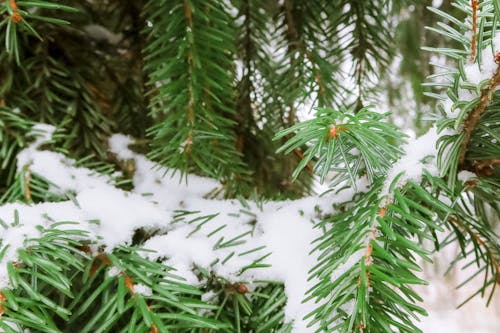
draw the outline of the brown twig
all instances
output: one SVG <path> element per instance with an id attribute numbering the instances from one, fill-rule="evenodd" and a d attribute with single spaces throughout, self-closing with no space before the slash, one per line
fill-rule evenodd
<path id="1" fill-rule="evenodd" d="M 477 40 L 476 42 L 477 36 L 477 18 L 478 4 L 478 0 L 471 0 L 472 14 L 472 30 L 471 51 L 471 62 L 474 62 L 476 57 L 477 49 Z"/>
<path id="2" fill-rule="evenodd" d="M 30 188 L 31 174 L 29 169 L 27 169 L 25 175 L 25 197 L 27 201 L 31 201 L 31 192 Z"/>
<path id="3" fill-rule="evenodd" d="M 237 293 L 243 295 L 244 295 L 249 292 L 248 286 L 246 284 L 242 283 L 236 283 L 232 284 L 229 284 L 225 286 L 227 292 L 232 293 Z"/>
<path id="4" fill-rule="evenodd" d="M 15 0 L 9 0 L 10 7 L 12 10 L 13 11 L 18 10 L 18 8 L 17 4 Z"/>
<path id="5" fill-rule="evenodd" d="M 125 285 L 130 292 L 132 296 L 135 295 L 135 285 L 132 280 L 128 275 L 124 275 L 124 281 Z"/>
<path id="6" fill-rule="evenodd" d="M 300 148 L 298 148 L 294 150 L 294 153 L 301 159 L 303 159 L 305 157 L 304 154 Z M 310 162 L 308 163 L 307 163 L 306 167 L 311 171 L 313 171 L 313 166 L 311 162 Z"/>
<path id="7" fill-rule="evenodd" d="M 370 266 L 373 265 L 373 260 L 372 256 L 373 250 L 373 246 L 371 242 L 372 241 L 376 240 L 377 233 L 377 229 L 376 228 L 372 228 L 370 231 L 369 239 L 368 244 L 365 249 L 365 264 L 366 266 Z M 381 214 L 378 215 L 382 216 Z"/>
<path id="8" fill-rule="evenodd" d="M 481 246 L 486 250 L 493 266 L 495 271 L 495 282 L 500 285 L 500 263 L 496 257 L 492 250 L 488 245 L 481 237 L 481 236 L 476 233 L 465 226 L 461 223 L 459 221 L 455 216 L 450 216 L 447 220 L 463 231 L 467 233 Z"/>
<path id="9" fill-rule="evenodd" d="M 7 300 L 7 299 L 4 293 L 0 291 L 0 318 L 1 318 L 5 311 L 3 305 Z"/>
<path id="10" fill-rule="evenodd" d="M 331 139 L 335 139 L 338 138 L 340 132 L 342 132 L 346 131 L 346 128 L 344 126 L 340 125 L 331 125 L 328 134 L 326 138 L 326 142 L 327 141 Z"/>
<path id="11" fill-rule="evenodd" d="M 325 92 L 325 88 L 320 71 L 319 65 L 315 62 L 313 57 L 311 53 L 309 51 L 305 50 L 304 49 L 304 54 L 311 64 L 314 77 L 315 77 L 315 81 L 318 87 L 318 94 L 320 98 L 324 98 Z"/>
<path id="12" fill-rule="evenodd" d="M 93 262 L 89 271 L 89 276 L 93 276 L 98 270 L 101 266 L 112 266 L 113 264 L 112 262 L 106 254 L 102 253 L 95 257 Z"/>
<path id="13" fill-rule="evenodd" d="M 374 227 L 369 231 L 369 238 L 367 246 L 366 244 L 364 259 L 366 267 L 367 266 L 372 266 L 373 264 L 373 246 L 372 241 L 375 241 L 377 237 L 377 229 L 378 228 Z M 387 212 L 387 208 L 388 207 L 384 206 L 380 208 L 378 215 L 380 218 L 384 218 Z M 371 276 L 370 271 L 366 271 L 366 275 L 368 282 L 368 286 L 371 286 Z M 358 285 L 361 284 L 361 278 L 358 278 Z"/>
<path id="14" fill-rule="evenodd" d="M 491 176 L 494 174 L 495 170 L 494 166 L 498 164 L 500 164 L 500 159 L 498 158 L 496 159 L 491 159 L 476 161 L 466 169 L 468 170 L 475 173 L 476 175 L 481 176 Z"/>
<path id="15" fill-rule="evenodd" d="M 188 20 L 189 25 L 191 28 L 193 24 L 192 15 L 192 10 L 188 2 L 188 0 L 184 0 L 184 3 L 185 15 Z"/>
<path id="16" fill-rule="evenodd" d="M 290 64 L 292 68 L 296 64 L 297 60 L 296 52 L 302 53 L 301 41 L 299 33 L 297 29 L 296 15 L 295 8 L 296 3 L 292 0 L 285 0 L 283 4 L 283 8 L 285 15 L 286 34 L 287 42 L 288 54 L 292 55 L 290 58 Z M 284 118 L 285 123 L 288 127 L 292 126 L 296 120 L 296 109 L 293 102 L 288 102 L 289 112 L 286 121 Z"/>
<path id="17" fill-rule="evenodd" d="M 188 157 L 191 153 L 191 149 L 193 144 L 193 133 L 191 129 L 188 134 L 188 135 L 187 139 L 183 142 L 184 151 Z"/>
<path id="18" fill-rule="evenodd" d="M 468 115 L 464 123 L 464 127 L 463 131 L 464 135 L 460 148 L 459 163 L 462 169 L 465 169 L 464 164 L 468 145 L 472 134 L 480 118 L 486 110 L 487 107 L 490 103 L 493 97 L 493 95 L 496 89 L 500 84 L 500 65 L 496 70 L 493 76 L 490 80 L 489 85 L 481 91 L 480 101 L 479 102 Z M 497 59 L 499 55 L 499 51 L 495 56 L 495 61 L 498 63 Z"/>
<path id="19" fill-rule="evenodd" d="M 188 121 L 192 126 L 194 123 L 194 99 L 193 84 L 190 79 L 188 90 L 189 94 L 188 109 Z M 192 9 L 189 5 L 188 0 L 184 0 L 184 6 L 185 16 L 188 22 L 188 26 L 190 27 L 192 32 L 193 24 Z M 192 75 L 193 67 L 193 54 L 192 50 L 189 50 L 188 55 L 189 74 Z"/>

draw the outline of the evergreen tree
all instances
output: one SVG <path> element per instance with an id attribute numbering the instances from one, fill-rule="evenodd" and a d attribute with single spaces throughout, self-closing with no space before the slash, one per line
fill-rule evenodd
<path id="1" fill-rule="evenodd" d="M 217 0 L 85 1 L 7 0 L 0 3 L 0 39 L 5 41 L 0 56 L 0 332 L 413 332 L 419 332 L 418 315 L 426 315 L 414 286 L 427 283 L 418 276 L 422 261 L 446 246 L 458 245 L 461 253 L 452 263 L 473 270 L 472 276 L 464 276 L 464 285 L 479 276 L 483 282 L 476 294 L 490 302 L 500 281 L 499 207 L 500 185 L 500 92 L 500 2 L 496 0 L 459 0 L 429 7 L 431 1 L 283 0 Z M 420 136 L 415 139 L 406 134 L 411 128 Z M 320 194 L 319 183 L 329 188 Z"/>

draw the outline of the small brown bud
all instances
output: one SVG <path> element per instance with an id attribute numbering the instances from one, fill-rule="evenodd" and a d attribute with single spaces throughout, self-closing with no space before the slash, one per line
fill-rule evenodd
<path id="1" fill-rule="evenodd" d="M 243 295 L 249 292 L 248 287 L 244 284 L 237 284 L 235 287 L 235 289 L 238 293 Z"/>
<path id="2" fill-rule="evenodd" d="M 382 218 L 384 218 L 386 214 L 387 210 L 388 209 L 384 206 L 385 207 L 381 207 L 379 212 L 379 216 Z"/>
<path id="3" fill-rule="evenodd" d="M 500 52 L 497 51 L 494 56 L 495 60 L 496 63 L 499 64 L 500 64 Z"/>
<path id="4" fill-rule="evenodd" d="M 14 12 L 11 16 L 11 20 L 15 23 L 18 23 L 23 20 L 23 17 L 18 12 Z"/>

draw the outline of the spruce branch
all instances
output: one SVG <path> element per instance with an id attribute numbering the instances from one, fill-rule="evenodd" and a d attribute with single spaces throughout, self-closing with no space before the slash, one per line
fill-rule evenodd
<path id="1" fill-rule="evenodd" d="M 480 294 L 499 285 L 500 248 L 494 226 L 500 212 L 498 183 L 500 107 L 500 64 L 491 63 L 485 48 L 493 45 L 500 11 L 500 0 L 457 0 L 455 6 L 460 13 L 435 11 L 446 20 L 436 30 L 441 37 L 460 46 L 433 50 L 458 60 L 458 65 L 440 65 L 446 72 L 435 87 L 448 89 L 444 95 L 432 94 L 443 102 L 442 116 L 428 134 L 406 144 L 407 137 L 374 108 L 362 106 L 393 59 L 392 23 L 402 19 L 405 7 L 415 1 L 331 1 L 201 0 L 128 2 L 118 0 L 73 2 L 81 12 L 51 14 L 60 4 L 45 0 L 0 2 L 0 36 L 9 46 L 0 56 L 0 205 L 0 331 L 73 332 L 204 333 L 291 332 L 418 332 L 417 317 L 426 313 L 414 286 L 427 283 L 418 276 L 421 260 L 431 260 L 422 240 L 431 240 L 437 249 L 449 243 L 459 244 L 467 266 L 479 265 L 473 276 L 486 272 Z M 341 62 L 352 64 L 349 80 L 356 85 L 358 106 L 342 107 Z M 279 198 L 304 195 L 310 187 L 314 167 L 322 181 L 329 181 L 330 193 L 289 201 L 268 201 L 261 196 Z M 135 147 L 148 154 L 144 143 L 151 143 L 150 155 L 160 166 L 135 151 L 131 139 L 121 135 L 107 137 L 117 130 L 139 136 Z M 299 121 L 299 110 L 310 101 L 321 107 L 313 120 Z M 257 188 L 256 200 L 223 200 L 220 193 L 249 196 Z M 189 185 L 181 184 L 184 175 L 195 172 L 218 177 L 221 182 L 191 174 Z M 49 130 L 29 146 L 31 128 Z M 437 242 L 444 225 L 453 231 L 444 243 Z M 301 183 L 291 184 L 289 178 L 303 176 L 302 169 L 308 169 Z M 143 97 L 143 74 L 149 77 L 147 97 Z M 473 170 L 481 178 L 458 172 L 459 168 Z M 60 128 L 34 124 L 42 120 Z M 73 27 L 51 24 L 72 21 Z M 147 40 L 138 42 L 141 27 Z M 147 126 L 152 140 L 143 139 Z M 468 15 L 464 23 L 456 17 Z M 20 66 L 12 65 L 14 55 Z"/>
<path id="2" fill-rule="evenodd" d="M 389 2 L 380 1 L 362 2 L 354 0 L 344 0 L 333 6 L 334 10 L 340 14 L 339 21 L 347 25 L 350 31 L 348 34 L 340 33 L 341 38 L 346 40 L 345 46 L 341 46 L 350 54 L 345 56 L 349 59 L 353 59 L 353 65 L 352 75 L 354 79 L 357 91 L 356 100 L 356 111 L 362 108 L 375 79 L 381 77 L 381 73 L 388 67 L 391 56 L 393 52 L 391 42 L 393 38 L 388 28 L 392 24 L 388 18 L 392 4 Z"/>
<path id="3" fill-rule="evenodd" d="M 458 161 L 460 167 L 464 168 L 465 161 L 468 145 L 472 135 L 472 133 L 475 129 L 481 116 L 486 112 L 488 106 L 491 102 L 496 89 L 500 84 L 500 53 L 495 53 L 495 62 L 499 64 L 490 80 L 488 86 L 481 90 L 481 93 L 478 104 L 471 110 L 464 121 L 463 136 L 460 146 L 460 151 Z"/>
<path id="4" fill-rule="evenodd" d="M 24 31 L 40 40 L 44 40 L 35 28 L 34 24 L 37 22 L 44 22 L 61 25 L 70 24 L 65 20 L 57 18 L 40 15 L 33 11 L 28 10 L 35 8 L 54 10 L 60 10 L 68 12 L 74 12 L 76 8 L 45 0 L 29 1 L 24 1 L 6 0 L 4 4 L 0 8 L 0 14 L 8 14 L 0 23 L 1 28 L 5 25 L 5 49 L 9 55 L 13 55 L 18 65 L 21 65 L 20 52 L 20 42 L 19 33 Z M 22 9 L 20 4 L 23 4 Z"/>
<path id="5" fill-rule="evenodd" d="M 470 235 L 474 243 L 483 248 L 486 252 L 494 272 L 494 276 L 491 278 L 500 286 L 500 259 L 498 259 L 498 255 L 500 255 L 500 253 L 496 254 L 490 245 L 483 239 L 481 235 L 471 229 L 467 224 L 462 222 L 455 216 L 448 217 L 448 221 L 456 226 L 460 231 L 465 232 Z"/>
<path id="6" fill-rule="evenodd" d="M 145 59 L 147 63 L 145 68 L 150 77 L 151 109 L 151 115 L 159 121 L 149 129 L 149 135 L 153 136 L 151 157 L 162 164 L 177 168 L 184 174 L 188 172 L 202 172 L 218 178 L 229 177 L 234 173 L 242 172 L 243 163 L 236 147 L 236 135 L 232 118 L 235 114 L 233 97 L 234 87 L 234 69 L 232 63 L 234 52 L 234 26 L 227 24 L 229 17 L 227 5 L 216 1 L 184 1 L 180 4 L 158 3 L 151 0 L 145 10 L 153 26 L 145 29 L 148 42 Z M 171 21 L 168 17 L 176 19 Z"/>
<path id="7" fill-rule="evenodd" d="M 335 185 L 347 180 L 354 188 L 361 175 L 366 174 L 371 183 L 389 168 L 391 163 L 402 151 L 390 143 L 391 138 L 396 138 L 400 135 L 392 125 L 382 121 L 388 114 L 379 114 L 368 108 L 363 108 L 356 114 L 350 114 L 350 109 L 335 110 L 331 109 L 319 109 L 315 119 L 299 123 L 285 130 L 281 131 L 276 135 L 275 140 L 296 133 L 278 151 L 289 153 L 305 146 L 303 157 L 293 174 L 294 178 L 298 176 L 303 168 L 308 167 L 314 161 L 314 166 L 320 177 L 320 181 L 324 181 L 330 172 L 335 172 L 337 178 Z"/>
<path id="8" fill-rule="evenodd" d="M 393 191 L 394 200 L 384 206 L 379 206 L 385 201 L 377 196 L 381 188 L 376 186 L 360 200 L 354 203 L 349 209 L 321 222 L 320 225 L 325 226 L 331 223 L 330 227 L 317 243 L 316 250 L 321 251 L 319 264 L 311 271 L 311 276 L 320 280 L 311 291 L 308 299 L 315 298 L 320 305 L 307 317 L 312 318 L 311 323 L 318 322 L 322 331 L 350 332 L 379 331 L 392 331 L 396 329 L 402 332 L 420 332 L 410 318 L 416 313 L 425 314 L 425 311 L 415 304 L 420 298 L 410 287 L 414 284 L 426 284 L 413 273 L 420 270 L 415 260 L 415 255 L 429 261 L 428 252 L 414 241 L 414 236 L 435 240 L 431 230 L 441 230 L 432 209 L 443 213 L 451 210 L 434 197 L 429 195 L 423 187 L 413 182 L 408 184 Z M 353 215 L 356 223 L 351 223 Z M 424 208 L 428 205 L 433 208 Z"/>

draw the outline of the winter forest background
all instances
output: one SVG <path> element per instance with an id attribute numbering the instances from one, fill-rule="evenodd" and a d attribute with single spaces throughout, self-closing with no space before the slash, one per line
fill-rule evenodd
<path id="1" fill-rule="evenodd" d="M 500 331 L 500 255 L 498 198 L 500 194 L 500 0 L 275 0 L 63 0 L 0 1 L 0 210 L 0 332 L 226 332 L 230 333 L 383 332 L 456 332 L 487 333 Z"/>

